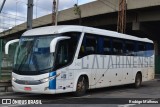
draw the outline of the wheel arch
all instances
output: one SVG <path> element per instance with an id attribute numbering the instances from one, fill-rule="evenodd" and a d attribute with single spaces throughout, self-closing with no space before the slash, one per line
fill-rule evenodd
<path id="1" fill-rule="evenodd" d="M 137 71 L 136 69 L 134 73 L 133 71 L 133 81 L 131 82 L 135 82 L 136 75 L 139 73 L 140 75 L 141 73 L 141 77 L 143 75 L 141 70 L 139 69 L 137 69 Z"/>
<path id="2" fill-rule="evenodd" d="M 89 87 L 89 77 L 87 73 L 81 72 L 83 73 L 81 73 L 75 77 L 74 86 L 73 91 L 77 91 L 76 90 L 78 79 L 82 76 L 86 77 L 84 78 L 87 79 L 88 85 L 88 89 Z"/>
<path id="3" fill-rule="evenodd" d="M 141 71 L 137 71 L 136 75 L 139 74 L 141 75 L 142 78 L 142 72 Z"/>
<path id="4" fill-rule="evenodd" d="M 133 78 L 133 84 L 135 82 L 137 74 L 140 74 L 141 76 L 142 81 L 143 81 L 142 74 L 143 76 L 142 71 L 138 70 L 136 70 L 138 71 L 134 73 Z"/>

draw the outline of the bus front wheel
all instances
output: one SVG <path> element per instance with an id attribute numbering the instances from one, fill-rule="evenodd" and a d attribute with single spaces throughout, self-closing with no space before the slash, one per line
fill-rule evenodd
<path id="1" fill-rule="evenodd" d="M 85 94 L 87 89 L 87 81 L 84 76 L 80 76 L 80 78 L 79 78 L 77 83 L 76 92 L 74 93 L 76 97 L 77 96 L 81 96 Z"/>

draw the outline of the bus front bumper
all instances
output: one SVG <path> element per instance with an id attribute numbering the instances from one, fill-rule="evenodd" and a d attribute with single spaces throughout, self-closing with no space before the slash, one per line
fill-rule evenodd
<path id="1" fill-rule="evenodd" d="M 49 89 L 49 82 L 44 83 L 37 85 L 32 85 L 18 84 L 13 81 L 12 82 L 12 88 L 14 92 L 19 92 L 28 93 L 32 93 L 47 94 L 55 94 L 56 92 L 56 90 L 54 89 Z"/>

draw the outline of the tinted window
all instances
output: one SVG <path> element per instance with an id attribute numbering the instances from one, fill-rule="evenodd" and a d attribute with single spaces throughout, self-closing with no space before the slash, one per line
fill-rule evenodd
<path id="1" fill-rule="evenodd" d="M 114 39 L 112 42 L 113 47 L 112 51 L 113 49 L 113 55 L 123 55 L 123 41 L 122 40 L 118 40 Z"/>
<path id="2" fill-rule="evenodd" d="M 85 35 L 83 39 L 78 58 L 81 58 L 85 56 L 93 54 L 110 55 L 118 55 L 135 56 L 149 56 L 153 55 L 153 44 L 149 43 L 140 42 L 136 41 L 122 39 L 116 38 L 112 38 L 100 35 L 92 34 L 85 34 Z"/>
<path id="3" fill-rule="evenodd" d="M 68 40 L 70 49 L 69 53 L 71 53 L 74 57 L 75 51 L 76 53 L 78 42 L 79 44 L 79 40 L 81 33 L 82 32 L 69 32 L 65 33 L 62 35 L 67 36 L 72 37 Z"/>
<path id="4" fill-rule="evenodd" d="M 67 41 L 68 40 L 63 40 L 59 42 L 58 45 L 58 46 L 57 50 L 58 48 L 57 52 L 56 63 L 57 68 L 61 67 L 62 66 L 67 64 L 70 58 L 68 57 L 70 57 L 69 50 L 69 46 L 67 45 L 69 45 Z"/>
<path id="5" fill-rule="evenodd" d="M 86 36 L 86 47 L 85 45 L 86 54 L 89 54 L 87 55 L 91 54 L 95 54 L 97 49 L 96 46 L 97 48 L 97 41 L 95 37 L 91 36 Z"/>
<path id="6" fill-rule="evenodd" d="M 104 41 L 103 44 L 104 42 L 103 47 L 103 54 L 108 55 L 112 54 L 111 53 L 111 43 L 109 38 L 104 38 Z"/>
<path id="7" fill-rule="evenodd" d="M 134 56 L 135 54 L 135 47 L 134 42 L 128 41 L 126 41 L 125 44 L 125 55 L 130 56 Z"/>
<path id="8" fill-rule="evenodd" d="M 57 49 L 56 53 L 56 57 L 55 64 L 56 69 L 60 68 L 69 64 L 72 62 L 75 55 L 76 49 L 77 51 L 77 46 L 79 41 L 80 35 L 82 33 L 76 32 L 70 32 L 62 34 L 65 36 L 68 36 L 72 38 L 65 40 L 58 41 L 60 42 L 57 44 L 56 50 Z"/>
<path id="9" fill-rule="evenodd" d="M 149 57 L 153 55 L 154 53 L 154 45 L 150 43 L 147 43 L 146 46 L 146 56 Z"/>
<path id="10" fill-rule="evenodd" d="M 84 38 L 83 39 L 79 54 L 79 58 L 89 55 L 98 53 L 97 52 L 97 40 L 96 36 L 95 36 L 91 34 L 85 34 Z"/>
<path id="11" fill-rule="evenodd" d="M 138 45 L 137 50 L 137 56 L 145 56 L 146 47 L 144 43 L 138 43 L 137 47 Z"/>

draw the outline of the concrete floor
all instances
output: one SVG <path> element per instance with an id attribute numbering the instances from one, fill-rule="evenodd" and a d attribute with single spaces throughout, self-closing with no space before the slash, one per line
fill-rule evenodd
<path id="1" fill-rule="evenodd" d="M 51 106 L 58 107 L 71 107 L 69 106 L 78 107 L 122 107 L 158 107 L 160 106 L 160 81 L 158 80 L 152 80 L 154 81 L 145 82 L 141 85 L 143 86 L 137 89 L 131 87 L 127 85 L 123 86 L 110 87 L 106 88 L 96 89 L 88 91 L 85 96 L 79 97 L 75 97 L 70 93 L 63 94 L 51 95 L 30 94 L 18 93 L 8 92 L 10 93 L 0 93 L 0 97 L 3 98 L 11 98 L 30 99 L 41 99 L 44 105 L 2 105 L 0 106 L 11 107 L 15 106 L 26 107 L 43 107 L 47 106 L 47 107 Z M 150 100 L 152 100 L 159 101 L 159 104 L 142 104 L 132 103 L 128 104 L 129 100 L 142 100 L 144 99 L 147 98 Z M 143 99 L 138 99 L 141 98 Z"/>

